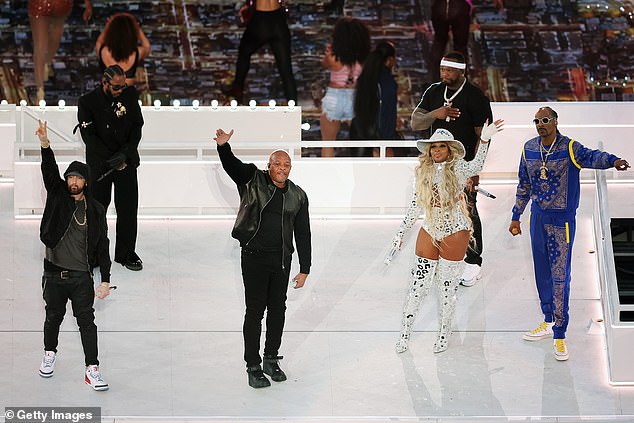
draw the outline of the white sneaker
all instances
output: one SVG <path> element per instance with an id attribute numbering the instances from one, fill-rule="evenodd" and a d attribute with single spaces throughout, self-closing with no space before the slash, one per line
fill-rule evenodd
<path id="1" fill-rule="evenodd" d="M 532 330 L 523 334 L 523 339 L 529 341 L 535 341 L 539 340 L 553 337 L 553 332 L 552 328 L 554 323 L 545 322 L 544 320 L 539 326 Z"/>
<path id="2" fill-rule="evenodd" d="M 48 378 L 53 376 L 56 358 L 56 353 L 53 351 L 45 351 L 39 370 L 39 374 L 41 377 Z"/>
<path id="3" fill-rule="evenodd" d="M 564 361 L 568 360 L 569 356 L 569 354 L 566 346 L 565 339 L 555 339 L 554 342 L 554 352 L 556 360 L 560 361 Z"/>
<path id="4" fill-rule="evenodd" d="M 109 389 L 109 385 L 104 381 L 97 365 L 91 365 L 86 367 L 85 376 L 85 380 L 86 384 L 90 385 L 94 390 L 99 391 L 104 391 Z"/>
<path id="5" fill-rule="evenodd" d="M 460 284 L 464 286 L 469 287 L 475 285 L 476 281 L 481 278 L 481 266 L 474 264 L 465 263 L 464 271 L 460 279 Z"/>

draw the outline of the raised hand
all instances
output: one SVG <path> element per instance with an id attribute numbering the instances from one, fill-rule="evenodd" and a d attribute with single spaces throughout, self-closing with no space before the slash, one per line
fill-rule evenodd
<path id="1" fill-rule="evenodd" d="M 504 120 L 499 119 L 494 122 L 489 124 L 488 118 L 481 132 L 481 136 L 480 137 L 482 141 L 486 142 L 490 141 L 491 137 L 499 132 L 503 130 Z"/>
<path id="2" fill-rule="evenodd" d="M 216 136 L 217 137 L 213 138 L 219 146 L 221 146 L 228 142 L 232 135 L 233 135 L 234 131 L 233 129 L 228 133 L 227 133 L 223 130 L 219 128 L 219 129 L 216 130 Z"/>
<path id="3" fill-rule="evenodd" d="M 45 120 L 44 124 L 41 120 L 38 120 L 39 126 L 35 133 L 39 138 L 40 139 L 41 147 L 44 148 L 49 148 L 50 144 L 50 142 L 47 136 L 47 123 Z"/>

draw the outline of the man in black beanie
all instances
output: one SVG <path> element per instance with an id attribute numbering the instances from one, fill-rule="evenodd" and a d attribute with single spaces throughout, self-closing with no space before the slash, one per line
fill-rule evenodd
<path id="1" fill-rule="evenodd" d="M 78 121 L 83 141 L 86 146 L 86 161 L 96 179 L 92 188 L 95 199 L 101 203 L 107 211 L 111 201 L 113 184 L 115 192 L 115 207 L 117 215 L 115 252 L 114 260 L 131 270 L 138 271 L 143 268 L 142 262 L 136 252 L 138 196 L 137 166 L 141 163 L 137 149 L 142 135 L 143 119 L 136 89 L 126 85 L 125 73 L 120 66 L 114 65 L 107 68 L 104 72 L 101 84 L 92 91 L 81 97 L 78 102 Z"/>
<path id="2" fill-rule="evenodd" d="M 89 191 L 90 171 L 86 164 L 76 161 L 70 164 L 62 179 L 48 138 L 46 124 L 40 121 L 36 134 L 40 138 L 42 159 L 41 168 L 44 183 L 47 193 L 46 203 L 40 227 L 40 239 L 46 245 L 42 283 L 46 314 L 44 326 L 44 355 L 39 371 L 40 376 L 47 378 L 53 376 L 56 359 L 59 332 L 66 310 L 66 303 L 70 300 L 80 333 L 86 364 L 84 381 L 94 389 L 100 391 L 109 389 L 108 384 L 103 380 L 99 368 L 97 340 L 97 328 L 94 322 L 94 296 L 103 299 L 110 294 L 110 272 L 109 241 L 107 235 L 107 226 L 104 207 L 92 198 Z M 95 289 L 91 269 L 100 267 L 101 282 Z"/>

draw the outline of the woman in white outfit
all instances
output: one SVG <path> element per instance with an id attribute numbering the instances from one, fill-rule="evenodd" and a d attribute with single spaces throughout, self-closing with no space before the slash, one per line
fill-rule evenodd
<path id="1" fill-rule="evenodd" d="M 463 193 L 469 177 L 479 174 L 483 166 L 491 137 L 503 128 L 503 120 L 498 120 L 491 124 L 486 123 L 481 133 L 479 145 L 475 158 L 469 162 L 464 160 L 465 148 L 447 129 L 437 129 L 429 140 L 418 140 L 417 146 L 421 153 L 416 171 L 416 181 L 412 201 L 401 225 L 393 240 L 393 248 L 400 249 L 404 235 L 414 224 L 422 212 L 424 213 L 422 225 L 417 237 L 415 262 L 411 272 L 409 291 L 404 307 L 400 337 L 396 345 L 396 351 L 400 353 L 407 350 L 412 327 L 423 299 L 433 284 L 437 286 L 439 293 L 439 331 L 433 350 L 437 353 L 447 350 L 456 302 L 456 291 L 462 271 L 463 260 L 471 235 L 471 225 Z"/>

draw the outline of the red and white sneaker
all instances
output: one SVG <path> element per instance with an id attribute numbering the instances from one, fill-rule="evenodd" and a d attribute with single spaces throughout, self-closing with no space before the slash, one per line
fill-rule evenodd
<path id="1" fill-rule="evenodd" d="M 86 367 L 85 376 L 85 383 L 92 387 L 95 391 L 104 391 L 109 389 L 109 385 L 104 381 L 102 376 L 97 365 L 90 365 Z"/>
<path id="2" fill-rule="evenodd" d="M 39 375 L 45 378 L 49 378 L 53 376 L 55 366 L 56 358 L 56 353 L 53 351 L 45 351 L 39 370 Z"/>

